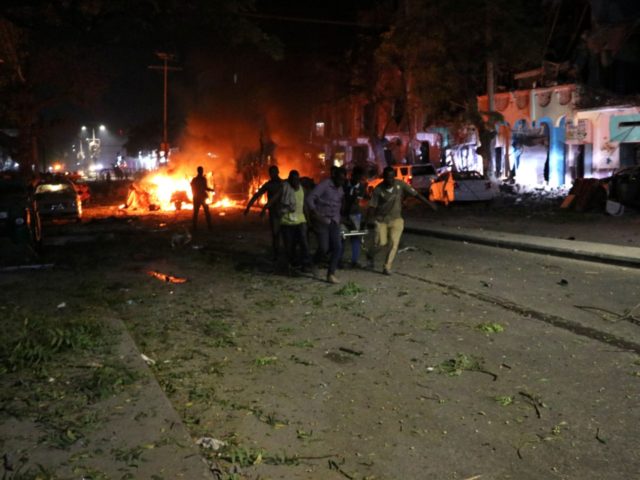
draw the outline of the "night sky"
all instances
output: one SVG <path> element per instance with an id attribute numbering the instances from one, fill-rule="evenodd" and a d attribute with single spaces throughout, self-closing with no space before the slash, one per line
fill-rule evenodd
<path id="1" fill-rule="evenodd" d="M 48 141 L 66 144 L 83 123 L 106 123 L 112 132 L 154 131 L 161 135 L 163 74 L 147 66 L 161 64 L 154 51 L 165 51 L 177 55 L 173 65 L 182 70 L 170 73 L 169 88 L 170 141 L 178 145 L 186 135 L 207 141 L 227 135 L 235 146 L 242 136 L 249 147 L 255 147 L 262 129 L 277 131 L 291 142 L 305 141 L 313 102 L 329 97 L 324 87 L 348 74 L 345 56 L 357 36 L 378 36 L 391 22 L 399 2 L 392 0 L 333 0 L 321 2 L 305 2 L 290 0 L 258 0 L 239 20 L 251 23 L 267 36 L 247 28 L 248 41 L 239 41 L 235 34 L 239 18 L 230 19 L 221 14 L 227 4 L 222 0 L 208 2 L 167 0 L 163 2 L 113 0 L 107 3 L 96 2 L 110 12 L 88 26 L 83 18 L 69 17 L 45 31 L 37 29 L 41 44 L 78 44 L 78 53 L 65 54 L 81 73 L 85 68 L 95 76 L 96 99 L 70 102 L 46 109 L 43 116 L 48 123 Z M 546 58 L 555 61 L 569 60 L 580 38 L 576 34 L 589 26 L 589 15 L 577 22 L 586 3 L 551 0 L 543 2 L 548 28 L 553 24 Z M 589 5 L 596 20 L 606 23 L 637 17 L 640 3 L 636 0 L 590 0 Z M 42 22 L 50 8 L 72 5 L 60 0 L 51 2 L 8 2 L 12 18 L 29 25 L 28 17 L 21 14 L 34 4 L 30 17 Z M 359 12 L 375 7 L 381 12 L 375 26 L 358 24 Z M 40 72 L 41 88 L 47 89 L 47 77 Z M 151 6 L 175 10 L 150 13 Z M 95 88 L 90 82 L 82 87 L 85 93 Z M 94 2 L 73 3 L 90 9 Z M 204 14 L 199 9 L 203 7 L 210 10 Z M 554 22 L 555 8 L 560 13 Z M 544 15 L 542 10 L 531 14 Z"/>
<path id="2" fill-rule="evenodd" d="M 267 110 L 278 109 L 278 129 L 288 130 L 288 136 L 303 137 L 307 129 L 309 103 L 317 92 L 311 87 L 343 61 L 345 53 L 357 34 L 377 34 L 380 30 L 356 26 L 358 9 L 371 6 L 374 0 L 357 0 L 308 3 L 284 0 L 272 1 L 256 1 L 256 10 L 245 18 L 281 43 L 281 52 L 275 57 L 262 51 L 260 45 L 236 44 L 222 40 L 214 33 L 150 38 L 127 36 L 126 42 L 113 42 L 100 50 L 100 62 L 108 77 L 108 87 L 97 104 L 86 108 L 74 108 L 71 117 L 79 123 L 94 122 L 106 123 L 112 131 L 129 131 L 143 125 L 152 130 L 155 124 L 160 134 L 162 114 L 162 73 L 147 66 L 162 64 L 153 51 L 162 50 L 177 54 L 174 66 L 182 70 L 169 73 L 169 110 L 170 136 L 174 143 L 178 142 L 190 115 L 209 116 L 214 123 L 223 115 L 230 122 L 246 122 L 246 133 L 259 128 L 258 118 Z M 258 131 L 248 142 L 253 147 L 258 139 Z"/>

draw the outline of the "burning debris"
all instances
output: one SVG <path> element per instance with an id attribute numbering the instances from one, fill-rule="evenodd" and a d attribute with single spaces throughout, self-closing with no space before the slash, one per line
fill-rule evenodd
<path id="1" fill-rule="evenodd" d="M 149 270 L 147 273 L 151 276 L 167 283 L 181 284 L 187 282 L 187 279 L 183 277 L 178 277 L 153 270 Z"/>

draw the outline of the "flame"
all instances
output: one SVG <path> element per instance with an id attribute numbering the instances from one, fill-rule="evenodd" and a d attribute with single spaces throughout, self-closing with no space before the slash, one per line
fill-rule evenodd
<path id="1" fill-rule="evenodd" d="M 223 198 L 219 200 L 211 205 L 212 208 L 227 208 L 237 206 L 238 202 L 232 200 L 227 197 L 223 197 Z"/>
<path id="2" fill-rule="evenodd" d="M 186 283 L 188 279 L 181 277 L 177 277 L 167 274 L 152 270 L 148 270 L 147 274 L 162 281 L 169 283 L 175 283 L 177 284 Z"/>
<path id="3" fill-rule="evenodd" d="M 172 176 L 165 174 L 159 173 L 152 176 L 146 180 L 152 187 L 148 189 L 153 199 L 153 203 L 158 204 L 161 210 L 175 210 L 175 204 L 172 198 L 176 192 L 184 192 L 188 201 L 182 205 L 186 208 L 192 207 L 192 193 L 189 179 L 185 177 Z"/>
<path id="4" fill-rule="evenodd" d="M 155 173 L 147 177 L 137 186 L 137 190 L 145 192 L 148 197 L 148 204 L 157 206 L 160 211 L 176 211 L 176 203 L 180 203 L 180 208 L 184 210 L 193 210 L 193 199 L 189 177 L 177 174 L 159 173 Z M 238 206 L 240 203 L 229 198 L 225 196 L 217 200 L 209 199 L 205 202 L 212 208 L 224 209 Z M 210 196 L 215 196 L 216 192 L 211 192 Z M 126 208 L 126 204 L 119 207 Z M 211 186 L 211 179 L 208 184 Z"/>

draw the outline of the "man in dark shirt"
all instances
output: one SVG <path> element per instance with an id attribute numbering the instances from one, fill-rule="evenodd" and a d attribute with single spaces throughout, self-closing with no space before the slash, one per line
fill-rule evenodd
<path id="1" fill-rule="evenodd" d="M 262 195 L 267 194 L 270 227 L 272 236 L 273 259 L 277 261 L 280 241 L 280 210 L 278 202 L 271 202 L 281 190 L 283 181 L 279 176 L 279 170 L 277 166 L 273 165 L 269 167 L 269 175 L 270 179 L 262 185 L 249 201 L 244 212 L 245 217 L 249 212 L 251 207 Z"/>
<path id="2" fill-rule="evenodd" d="M 319 183 L 307 198 L 307 205 L 313 220 L 313 227 L 317 237 L 318 247 L 315 257 L 316 263 L 330 251 L 331 255 L 327 275 L 327 282 L 335 284 L 340 282 L 335 274 L 342 252 L 342 242 L 340 230 L 341 212 L 343 207 L 344 187 L 346 176 L 346 169 L 333 166 L 331 170 L 331 177 Z"/>
<path id="3" fill-rule="evenodd" d="M 214 189 L 208 187 L 206 178 L 203 173 L 203 167 L 199 166 L 197 169 L 197 176 L 191 180 L 191 185 L 193 201 L 193 231 L 197 231 L 197 219 L 200 207 L 202 206 L 205 216 L 208 228 L 211 229 L 211 221 L 209 209 L 206 201 L 208 197 L 208 192 L 214 192 Z"/>
<path id="4" fill-rule="evenodd" d="M 389 246 L 384 266 L 383 273 L 387 275 L 391 275 L 392 264 L 397 252 L 404 226 L 404 221 L 401 215 L 403 199 L 408 195 L 418 198 L 421 202 L 436 210 L 436 206 L 405 182 L 395 179 L 395 170 L 391 167 L 386 167 L 383 172 L 383 180 L 374 190 L 368 205 L 367 217 L 367 224 L 374 219 L 375 226 L 374 249 L 368 256 L 370 265 L 372 268 L 375 256 L 382 247 Z"/>

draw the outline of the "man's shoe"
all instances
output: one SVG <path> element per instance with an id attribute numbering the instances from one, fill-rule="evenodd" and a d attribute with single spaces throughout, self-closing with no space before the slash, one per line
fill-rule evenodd
<path id="1" fill-rule="evenodd" d="M 384 268 L 383 273 L 384 275 L 391 276 L 392 274 L 391 270 L 390 270 L 386 268 Z"/>
<path id="2" fill-rule="evenodd" d="M 328 274 L 327 277 L 327 282 L 333 284 L 339 284 L 340 282 L 340 280 L 333 274 Z"/>

